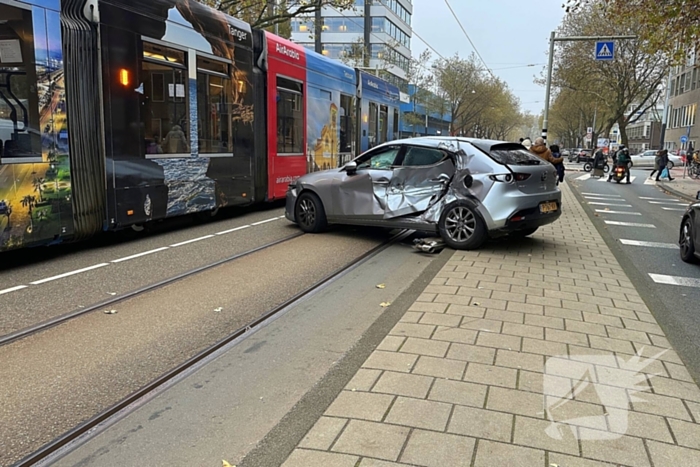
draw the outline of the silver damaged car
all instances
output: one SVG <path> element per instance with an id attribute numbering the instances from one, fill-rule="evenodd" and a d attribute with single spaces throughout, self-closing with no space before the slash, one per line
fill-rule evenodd
<path id="1" fill-rule="evenodd" d="M 329 224 L 347 224 L 406 229 L 439 234 L 449 247 L 463 250 L 478 249 L 488 238 L 531 235 L 541 226 L 557 221 L 561 214 L 561 193 L 556 184 L 556 170 L 551 164 L 530 153 L 520 144 L 489 140 L 449 137 L 422 137 L 389 142 L 369 150 L 341 168 L 304 175 L 289 185 L 286 200 L 286 217 L 308 233 L 322 232 Z"/>

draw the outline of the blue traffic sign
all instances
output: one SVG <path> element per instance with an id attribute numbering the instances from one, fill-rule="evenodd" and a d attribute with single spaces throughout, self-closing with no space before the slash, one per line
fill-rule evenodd
<path id="1" fill-rule="evenodd" d="M 684 144 L 688 142 L 688 137 L 685 135 L 684 135 L 680 137 L 680 141 L 683 145 Z"/>
<path id="2" fill-rule="evenodd" d="M 595 60 L 610 61 L 614 60 L 614 41 L 600 41 L 596 42 L 595 55 Z"/>

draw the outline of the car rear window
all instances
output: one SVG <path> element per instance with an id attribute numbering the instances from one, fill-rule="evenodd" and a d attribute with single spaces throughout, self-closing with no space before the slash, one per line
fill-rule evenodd
<path id="1" fill-rule="evenodd" d="M 491 148 L 489 155 L 498 162 L 505 165 L 539 165 L 542 161 L 539 157 L 531 153 L 518 145 L 496 145 Z"/>

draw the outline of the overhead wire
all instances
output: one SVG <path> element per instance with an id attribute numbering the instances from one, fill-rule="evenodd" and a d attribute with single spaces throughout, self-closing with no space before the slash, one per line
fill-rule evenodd
<path id="1" fill-rule="evenodd" d="M 456 14 L 453 9 L 448 0 L 444 0 L 449 9 L 455 19 L 474 50 L 476 54 L 483 64 L 486 69 L 493 78 L 496 79 L 496 77 L 493 72 L 488 66 L 479 52 L 478 49 L 471 39 L 469 35 Z"/>

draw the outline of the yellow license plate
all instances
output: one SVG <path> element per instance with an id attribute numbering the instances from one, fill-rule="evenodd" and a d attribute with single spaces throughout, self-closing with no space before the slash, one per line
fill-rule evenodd
<path id="1" fill-rule="evenodd" d="M 554 212 L 558 211 L 557 210 L 557 203 L 555 202 L 546 202 L 541 204 L 540 205 L 540 212 L 544 214 Z"/>

